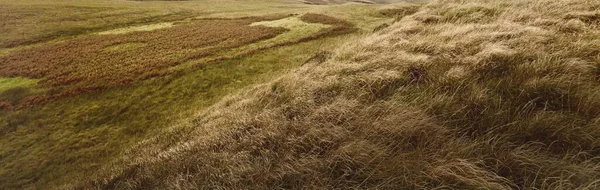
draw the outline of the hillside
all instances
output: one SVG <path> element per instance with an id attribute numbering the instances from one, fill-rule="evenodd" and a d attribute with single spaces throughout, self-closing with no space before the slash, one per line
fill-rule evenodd
<path id="1" fill-rule="evenodd" d="M 318 5 L 335 4 L 355 3 L 374 4 L 386 4 L 401 3 L 405 2 L 414 3 L 421 3 L 428 2 L 425 0 L 302 0 L 303 3 L 310 4 Z"/>
<path id="2" fill-rule="evenodd" d="M 308 5 L 296 0 L 192 0 L 188 1 L 70 0 L 26 0 L 20 1 L 0 0 L 0 29 L 3 34 L 0 38 L 0 189 L 48 189 L 82 180 L 82 176 L 90 176 L 138 143 L 161 133 L 165 129 L 218 102 L 226 95 L 238 92 L 246 87 L 267 82 L 299 67 L 322 49 L 331 49 L 357 36 L 370 32 L 379 25 L 392 22 L 396 15 L 390 8 L 407 6 L 407 4 L 374 5 L 354 3 L 339 5 Z M 379 12 L 387 9 L 386 15 Z"/>
<path id="3" fill-rule="evenodd" d="M 425 5 L 416 13 L 402 18 L 381 31 L 352 40 L 337 48 L 319 53 L 300 68 L 274 80 L 231 95 L 206 109 L 199 109 L 196 115 L 133 147 L 122 157 L 82 183 L 75 182 L 63 187 L 136 189 L 157 188 L 208 188 L 255 189 L 296 188 L 391 188 L 518 189 L 598 189 L 600 185 L 600 92 L 598 67 L 600 63 L 600 2 L 591 0 L 483 0 L 438 0 Z"/>
<path id="4" fill-rule="evenodd" d="M 600 0 L 433 0 L 424 4 L 418 1 L 374 0 L 188 0 L 184 1 L 72 0 L 0 0 L 0 73 L 0 189 L 600 189 Z"/>

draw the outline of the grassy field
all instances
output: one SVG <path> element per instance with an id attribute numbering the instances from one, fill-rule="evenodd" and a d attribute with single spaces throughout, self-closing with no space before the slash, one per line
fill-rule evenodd
<path id="1" fill-rule="evenodd" d="M 113 161 L 134 145 L 160 133 L 171 125 L 187 118 L 199 109 L 204 109 L 219 101 L 222 97 L 253 85 L 272 80 L 300 66 L 320 51 L 334 48 L 346 40 L 370 31 L 382 23 L 390 23 L 394 18 L 377 13 L 384 6 L 356 4 L 312 6 L 296 1 L 212 1 L 208 0 L 172 2 L 158 1 L 141 2 L 117 0 L 105 1 L 2 1 L 0 5 L 1 12 L 0 27 L 4 34 L 0 39 L 0 137 L 0 189 L 45 188 L 62 186 L 94 174 L 105 165 Z"/>
<path id="2" fill-rule="evenodd" d="M 378 0 L 350 3 L 340 0 L 252 0 L 246 1 L 224 0 L 154 1 L 97 0 L 17 1 L 0 0 L 0 29 L 4 35 L 0 39 L 0 189 L 400 189 L 599 189 L 600 183 L 600 3 L 592 0 L 436 0 L 423 4 Z"/>
<path id="3" fill-rule="evenodd" d="M 438 0 L 430 3 L 373 34 L 351 39 L 331 53 L 324 52 L 294 71 L 276 79 L 229 96 L 207 109 L 199 109 L 196 115 L 133 147 L 124 156 L 105 167 L 87 181 L 71 184 L 67 187 L 132 188 L 141 189 L 152 187 L 165 188 L 254 188 L 376 189 L 598 189 L 600 185 L 600 101 L 598 84 L 600 60 L 599 44 L 600 4 L 596 1 L 582 0 L 544 1 L 488 1 Z M 413 12 L 407 9 L 392 12 Z"/>

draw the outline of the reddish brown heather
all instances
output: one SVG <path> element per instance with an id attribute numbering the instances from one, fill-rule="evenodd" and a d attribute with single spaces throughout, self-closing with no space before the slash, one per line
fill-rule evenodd
<path id="1" fill-rule="evenodd" d="M 223 61 L 229 59 L 239 58 L 240 57 L 258 52 L 267 49 L 296 44 L 322 38 L 343 35 L 352 33 L 357 31 L 353 24 L 346 21 L 325 15 L 321 14 L 307 13 L 300 17 L 302 21 L 310 23 L 318 23 L 322 24 L 331 25 L 331 26 L 320 30 L 320 31 L 313 35 L 293 40 L 268 45 L 238 53 L 232 56 L 220 56 L 207 60 L 206 59 L 206 63 L 213 63 Z M 201 65 L 200 63 L 195 66 Z M 276 19 L 275 17 L 270 19 Z"/>
<path id="2" fill-rule="evenodd" d="M 64 94 L 76 94 L 94 89 L 99 89 L 115 85 L 125 84 L 158 76 L 168 74 L 167 68 L 175 66 L 183 62 L 216 54 L 221 51 L 270 38 L 286 31 L 282 28 L 273 28 L 261 26 L 249 26 L 250 23 L 258 21 L 283 18 L 279 17 L 250 17 L 238 19 L 212 19 L 196 20 L 192 24 L 182 25 L 167 29 L 145 32 L 139 32 L 116 35 L 91 36 L 62 43 L 33 48 L 24 50 L 0 57 L 0 76 L 9 77 L 20 76 L 32 78 L 43 78 L 40 84 L 62 94 L 53 96 L 64 96 Z"/>
<path id="3" fill-rule="evenodd" d="M 0 101 L 0 110 L 7 110 L 12 111 L 13 109 L 13 107 L 11 103 L 7 101 Z"/>

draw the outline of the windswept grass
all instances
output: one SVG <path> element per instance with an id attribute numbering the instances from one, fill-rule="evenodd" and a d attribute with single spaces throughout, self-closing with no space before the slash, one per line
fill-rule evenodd
<path id="1" fill-rule="evenodd" d="M 76 182 L 62 187 L 143 189 L 148 188 L 193 188 L 270 189 L 287 188 L 343 189 L 364 188 L 397 189 L 598 189 L 600 185 L 600 108 L 598 24 L 593 20 L 600 2 L 588 0 L 538 0 L 514 1 L 436 0 L 417 12 L 374 34 L 341 47 L 329 58 L 324 53 L 292 73 L 227 98 L 207 109 L 198 110 L 197 115 L 130 149 L 124 156 L 81 183 Z"/>

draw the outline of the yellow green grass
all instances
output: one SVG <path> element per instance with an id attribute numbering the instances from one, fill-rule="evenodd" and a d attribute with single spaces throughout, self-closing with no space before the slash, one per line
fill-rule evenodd
<path id="1" fill-rule="evenodd" d="M 273 21 L 265 21 L 252 23 L 251 26 L 256 26 L 260 25 L 270 27 L 282 27 L 288 29 L 289 31 L 276 37 L 263 41 L 249 45 L 258 47 L 263 46 L 269 44 L 275 44 L 287 41 L 291 41 L 311 36 L 315 34 L 321 30 L 328 27 L 333 27 L 329 25 L 317 23 L 308 23 L 301 20 L 299 16 L 290 17 Z M 246 48 L 252 48 L 251 46 Z"/>
<path id="2" fill-rule="evenodd" d="M 300 65 L 321 48 L 333 47 L 333 44 L 337 43 L 343 38 L 333 38 L 309 42 L 267 51 L 240 59 L 232 60 L 189 69 L 168 77 L 154 79 L 132 87 L 123 87 L 101 92 L 60 100 L 29 109 L 12 112 L 1 112 L 0 135 L 0 153 L 3 165 L 0 171 L 0 179 L 10 183 L 3 183 L 3 188 L 33 187 L 39 188 L 61 185 L 94 173 L 100 166 L 116 157 L 124 150 L 138 142 L 154 135 L 163 128 L 192 114 L 194 110 L 212 105 L 226 95 L 252 84 L 268 81 Z M 39 124 L 44 124 L 43 129 L 35 126 Z"/>
<path id="3" fill-rule="evenodd" d="M 118 34 L 123 34 L 133 32 L 146 31 L 150 31 L 164 28 L 168 28 L 174 26 L 174 22 L 167 22 L 163 23 L 151 24 L 147 25 L 137 26 L 122 28 L 110 30 L 97 33 L 97 34 L 101 35 Z"/>
<path id="4" fill-rule="evenodd" d="M 0 93 L 13 88 L 19 88 L 17 87 L 26 88 L 33 88 L 39 81 L 39 79 L 32 79 L 20 77 L 17 77 L 13 78 L 0 78 Z"/>
<path id="5" fill-rule="evenodd" d="M 18 105 L 21 100 L 29 96 L 37 95 L 45 93 L 47 89 L 41 88 L 37 85 L 40 80 L 38 79 L 31 79 L 27 78 L 19 77 L 6 78 L 0 77 L 0 101 L 4 101 L 2 104 L 7 107 L 2 108 L 0 105 L 0 112 L 2 112 L 2 109 L 11 109 Z"/>

